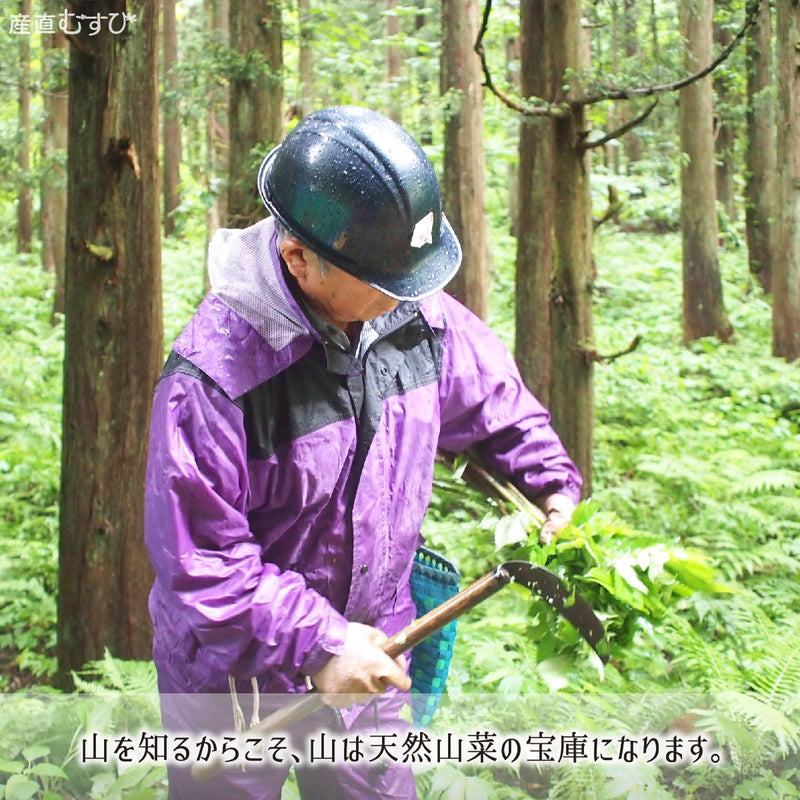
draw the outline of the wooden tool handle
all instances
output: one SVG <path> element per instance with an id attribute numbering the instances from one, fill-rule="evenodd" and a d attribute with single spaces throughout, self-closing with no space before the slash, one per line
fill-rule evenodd
<path id="1" fill-rule="evenodd" d="M 509 582 L 510 576 L 501 567 L 487 574 L 447 601 L 429 612 L 384 642 L 380 647 L 393 659 L 408 651 L 448 624 L 492 595 Z M 247 731 L 245 735 L 256 735 L 263 736 L 287 729 L 324 706 L 322 695 L 315 690 L 311 690 L 266 717 Z M 228 766 L 220 759 L 213 760 L 195 764 L 190 771 L 196 782 L 207 782 Z"/>
<path id="2" fill-rule="evenodd" d="M 509 582 L 509 575 L 499 568 L 487 574 L 453 597 L 430 611 L 384 642 L 381 647 L 390 657 L 395 658 L 411 649 L 492 595 Z"/>

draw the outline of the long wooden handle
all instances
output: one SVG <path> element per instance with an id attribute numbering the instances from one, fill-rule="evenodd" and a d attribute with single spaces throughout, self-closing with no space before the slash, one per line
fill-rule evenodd
<path id="1" fill-rule="evenodd" d="M 390 657 L 395 658 L 411 649 L 492 595 L 509 582 L 510 576 L 500 567 L 485 575 L 445 602 L 430 611 L 384 642 L 381 647 Z"/>
<path id="2" fill-rule="evenodd" d="M 500 567 L 485 575 L 444 603 L 438 606 L 384 642 L 381 647 L 390 657 L 394 659 L 411 649 L 495 593 L 509 582 L 511 576 Z M 324 706 L 323 695 L 312 689 L 266 717 L 243 734 L 249 736 L 258 735 L 263 736 L 287 729 Z M 210 780 L 228 766 L 220 759 L 212 759 L 206 762 L 195 764 L 191 770 L 194 780 L 201 783 Z"/>

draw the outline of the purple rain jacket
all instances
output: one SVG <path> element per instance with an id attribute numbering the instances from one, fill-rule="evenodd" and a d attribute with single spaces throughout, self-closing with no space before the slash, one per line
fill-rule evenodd
<path id="1" fill-rule="evenodd" d="M 219 232 L 210 247 L 211 292 L 175 343 L 156 390 L 151 425 L 146 496 L 146 542 L 157 574 L 149 602 L 154 626 L 154 653 L 162 692 L 227 691 L 227 676 L 256 679 L 264 692 L 295 692 L 343 646 L 347 620 L 370 624 L 392 635 L 416 617 L 407 580 L 430 497 L 436 448 L 456 453 L 475 446 L 487 463 L 509 477 L 532 498 L 558 491 L 578 500 L 581 477 L 549 424 L 549 415 L 524 386 L 511 355 L 484 323 L 443 291 L 417 303 L 401 302 L 396 309 L 364 326 L 358 357 L 336 345 L 310 323 L 288 284 L 280 260 L 271 219 L 244 230 Z"/>

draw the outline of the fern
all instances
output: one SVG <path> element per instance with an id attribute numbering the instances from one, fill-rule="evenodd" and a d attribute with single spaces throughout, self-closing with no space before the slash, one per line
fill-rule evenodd
<path id="1" fill-rule="evenodd" d="M 136 695 L 158 695 L 157 676 L 152 662 L 129 661 L 115 659 L 106 648 L 103 659 L 91 662 L 77 673 L 72 673 L 76 688 L 80 692 L 93 695 L 123 694 Z"/>
<path id="2" fill-rule="evenodd" d="M 741 484 L 741 490 L 746 493 L 758 494 L 773 493 L 777 491 L 796 489 L 800 484 L 800 472 L 789 469 L 771 469 L 756 472 L 744 478 Z"/>

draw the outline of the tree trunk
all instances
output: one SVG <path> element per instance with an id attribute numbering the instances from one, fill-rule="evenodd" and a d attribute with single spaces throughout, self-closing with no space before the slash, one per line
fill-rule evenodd
<path id="1" fill-rule="evenodd" d="M 578 146 L 578 136 L 585 128 L 583 108 L 575 103 L 562 116 L 523 120 L 521 132 L 520 153 L 520 217 L 517 257 L 516 357 L 526 383 L 551 410 L 553 424 L 584 477 L 584 493 L 590 495 L 592 482 L 591 461 L 594 419 L 592 349 L 593 335 L 591 291 L 591 213 L 586 159 Z M 565 75 L 582 71 L 580 4 L 572 0 L 522 0 L 521 9 L 523 94 L 558 102 L 570 101 L 580 89 L 564 93 Z"/>
<path id="2" fill-rule="evenodd" d="M 163 105 L 163 147 L 164 163 L 163 167 L 164 229 L 166 236 L 175 234 L 175 221 L 172 215 L 180 203 L 179 187 L 180 183 L 181 145 L 181 131 L 177 93 L 179 89 L 179 77 L 175 69 L 178 62 L 178 43 L 176 13 L 176 0 L 163 0 L 163 51 L 164 55 L 163 74 L 166 101 Z"/>
<path id="3" fill-rule="evenodd" d="M 230 128 L 228 215 L 228 226 L 245 228 L 263 216 L 264 210 L 255 185 L 258 166 L 265 155 L 281 141 L 283 129 L 283 86 L 281 74 L 283 63 L 281 5 L 277 0 L 238 0 L 230 3 L 230 41 L 238 51 L 242 63 L 230 84 L 229 124 Z"/>
<path id="4" fill-rule="evenodd" d="M 625 56 L 629 61 L 636 58 L 641 58 L 641 47 L 637 31 L 639 7 L 635 0 L 624 0 L 623 10 L 623 32 Z M 635 128 L 625 135 L 624 142 L 628 165 L 628 172 L 631 172 L 630 166 L 636 164 L 642 160 L 642 141 Z M 622 123 L 626 124 L 630 115 L 628 104 L 624 103 L 622 107 Z"/>
<path id="5" fill-rule="evenodd" d="M 131 13 L 137 16 L 122 35 L 109 32 L 108 22 L 92 37 L 86 28 L 72 40 L 70 59 L 66 301 L 58 632 L 59 673 L 62 685 L 69 684 L 69 671 L 103 655 L 104 647 L 121 658 L 150 659 L 152 636 L 146 600 L 153 576 L 143 542 L 143 497 L 148 425 L 152 393 L 163 356 L 160 271 L 157 64 L 159 4 L 154 0 L 128 4 L 119 0 L 87 0 L 70 4 L 73 14 L 101 15 Z"/>
<path id="6" fill-rule="evenodd" d="M 776 205 L 775 200 L 777 168 L 777 146 L 775 120 L 775 108 L 773 100 L 772 41 L 771 9 L 769 3 L 763 2 L 760 8 L 756 23 L 749 31 L 746 44 L 747 54 L 747 133 L 745 202 L 746 232 L 750 272 L 757 278 L 765 293 L 770 293 L 771 289 L 773 247 L 771 239 Z"/>
<path id="7" fill-rule="evenodd" d="M 777 0 L 778 86 L 778 162 L 781 166 L 778 178 L 778 212 L 775 251 L 773 261 L 773 354 L 790 362 L 800 357 L 800 47 L 800 5 L 794 0 Z"/>
<path id="8" fill-rule="evenodd" d="M 445 142 L 443 188 L 445 211 L 462 245 L 463 265 L 448 288 L 480 318 L 487 318 L 489 289 L 487 228 L 485 213 L 485 170 L 482 73 L 479 59 L 473 50 L 478 30 L 478 0 L 442 0 L 442 23 L 443 41 L 441 71 L 441 90 L 447 102 L 444 137 Z"/>
<path id="9" fill-rule="evenodd" d="M 727 63 L 715 70 L 713 80 L 717 106 L 715 138 L 717 200 L 725 211 L 729 222 L 735 222 L 737 217 L 734 176 L 735 176 L 734 149 L 736 135 L 731 110 L 739 102 L 732 84 L 732 78 Z M 719 49 L 723 49 L 729 45 L 732 39 L 731 31 L 721 25 L 714 25 L 714 39 Z M 723 8 L 730 4 L 716 0 L 719 5 Z"/>
<path id="10" fill-rule="evenodd" d="M 428 19 L 428 15 L 418 12 L 415 16 L 415 36 L 421 42 L 417 49 L 416 70 L 416 80 L 419 93 L 426 97 L 430 89 L 431 60 L 428 55 L 427 48 L 422 40 L 422 32 Z M 431 145 L 434 140 L 433 130 L 434 126 L 434 116 L 438 116 L 438 112 L 430 108 L 430 104 L 424 102 L 419 105 L 419 116 L 417 124 L 418 140 L 423 147 Z M 422 10 L 426 8 L 426 0 L 417 0 L 417 7 Z"/>
<path id="11" fill-rule="evenodd" d="M 46 271 L 55 273 L 55 284 L 53 308 L 54 315 L 64 313 L 64 279 L 66 212 L 66 178 L 65 174 L 68 124 L 67 71 L 60 67 L 61 56 L 67 56 L 68 46 L 66 39 L 61 33 L 42 35 L 43 63 L 47 92 L 44 96 L 45 115 L 42 127 L 42 153 L 44 165 L 41 181 L 41 196 L 40 223 L 42 246 L 42 265 Z M 58 13 L 51 2 L 47 7 L 48 13 Z"/>
<path id="12" fill-rule="evenodd" d="M 229 96 L 227 85 L 216 76 L 207 75 L 206 114 L 207 168 L 204 178 L 206 190 L 214 197 L 207 214 L 207 245 L 218 228 L 227 222 L 227 202 L 228 196 L 227 185 L 223 185 L 227 177 L 229 144 L 228 115 Z M 229 46 L 229 7 L 228 0 L 205 0 L 206 35 L 217 37 L 224 46 Z M 205 290 L 210 288 L 206 273 L 205 278 Z"/>
<path id="13" fill-rule="evenodd" d="M 722 285 L 719 267 L 711 77 L 693 83 L 681 91 L 679 106 L 681 151 L 684 155 L 681 171 L 681 213 L 683 256 L 683 336 L 687 343 L 702 337 L 716 335 L 725 342 L 733 333 L 724 308 Z M 699 0 L 694 4 L 681 4 L 681 32 L 687 42 L 687 71 L 693 72 L 711 62 L 713 0 Z"/>
<path id="14" fill-rule="evenodd" d="M 508 196 L 508 230 L 511 236 L 516 238 L 519 221 L 519 158 L 508 160 L 506 180 Z M 521 40 L 519 35 L 504 37 L 504 47 L 506 71 L 506 78 L 510 84 L 514 86 L 517 93 L 521 92 L 521 61 L 520 54 Z M 519 141 L 517 135 L 515 144 L 518 154 L 519 150 Z M 514 146 L 509 138 L 509 149 Z"/>
<path id="15" fill-rule="evenodd" d="M 33 218 L 32 193 L 30 183 L 30 148 L 31 130 L 30 107 L 30 40 L 28 35 L 21 35 L 19 40 L 20 80 L 18 95 L 18 120 L 20 143 L 18 153 L 18 161 L 20 178 L 17 202 L 17 253 L 30 253 L 32 248 Z M 19 6 L 22 17 L 31 18 L 31 0 L 21 0 Z"/>
<path id="16" fill-rule="evenodd" d="M 386 0 L 386 32 L 389 42 L 386 52 L 386 79 L 388 88 L 389 108 L 388 116 L 396 122 L 402 125 L 402 95 L 400 89 L 400 83 L 402 68 L 402 53 L 396 42 L 401 31 L 400 18 L 397 12 L 398 0 Z"/>
<path id="17" fill-rule="evenodd" d="M 299 46 L 299 64 L 300 96 L 298 106 L 300 120 L 312 112 L 314 105 L 313 51 L 312 47 L 313 33 L 310 0 L 298 0 L 299 30 L 300 41 Z"/>

